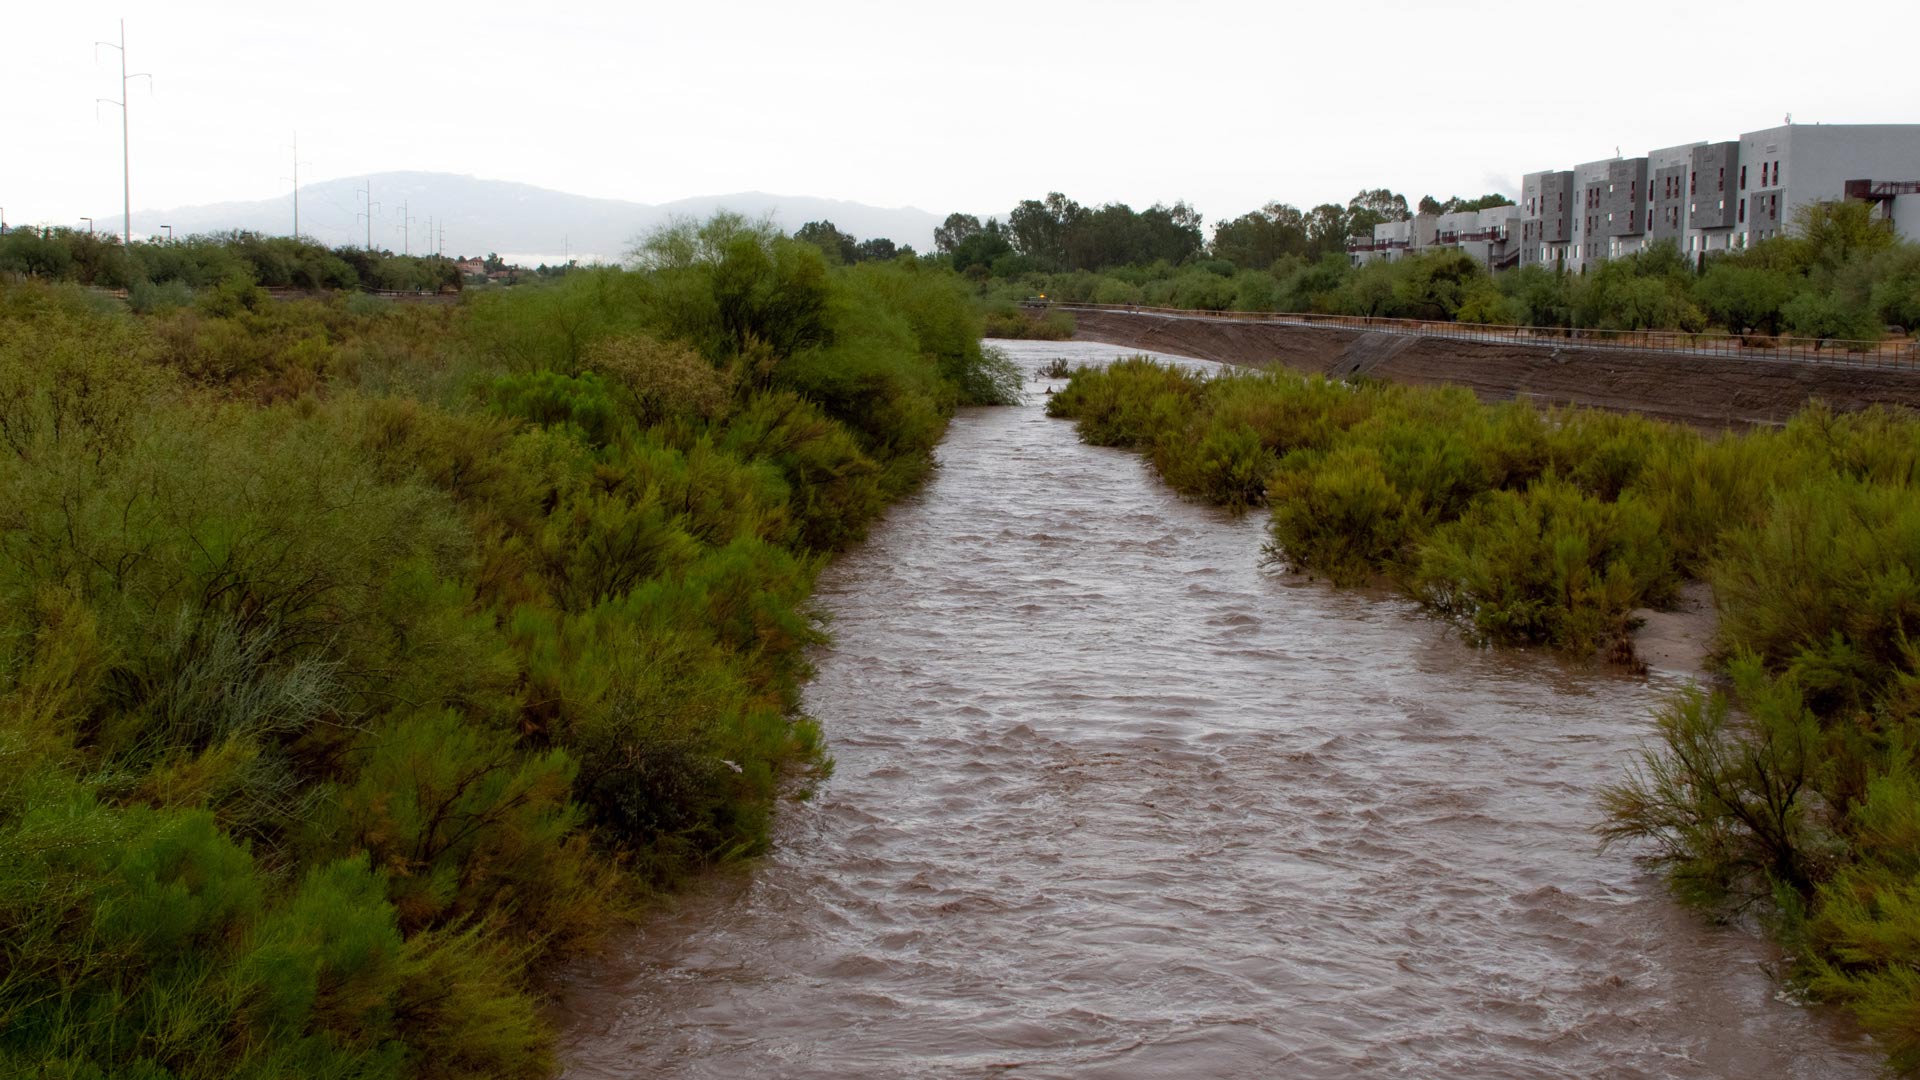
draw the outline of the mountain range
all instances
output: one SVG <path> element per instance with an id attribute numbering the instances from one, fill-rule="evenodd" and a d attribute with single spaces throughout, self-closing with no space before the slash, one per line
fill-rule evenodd
<path id="1" fill-rule="evenodd" d="M 492 251 L 519 262 L 558 262 L 569 256 L 582 261 L 617 261 L 637 237 L 675 217 L 705 218 L 721 208 L 754 217 L 769 216 L 787 233 L 810 221 L 831 220 L 840 231 L 861 239 L 883 237 L 929 251 L 939 216 L 916 208 L 884 208 L 840 200 L 750 192 L 690 198 L 658 205 L 580 196 L 526 184 L 433 172 L 388 172 L 316 182 L 299 188 L 299 232 L 331 246 L 368 244 L 369 233 L 364 211 L 369 189 L 373 203 L 371 246 L 415 253 L 432 250 L 435 237 L 443 254 L 478 256 Z M 161 235 L 168 224 L 174 237 L 238 229 L 283 235 L 293 232 L 292 192 L 276 198 L 133 212 L 135 235 Z M 120 218 L 99 218 L 101 232 L 119 232 Z"/>

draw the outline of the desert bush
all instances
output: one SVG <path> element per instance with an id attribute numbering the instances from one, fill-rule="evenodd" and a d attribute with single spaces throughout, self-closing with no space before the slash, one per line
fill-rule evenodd
<path id="1" fill-rule="evenodd" d="M 1437 528 L 1422 546 L 1412 571 L 1411 586 L 1424 603 L 1463 622 L 1478 639 L 1499 644 L 1543 644 L 1584 654 L 1625 636 L 1632 609 L 1667 603 L 1678 583 L 1653 512 L 1634 499 L 1605 503 L 1551 476 L 1533 484 L 1525 492 L 1493 491 L 1480 499 L 1460 518 Z"/>

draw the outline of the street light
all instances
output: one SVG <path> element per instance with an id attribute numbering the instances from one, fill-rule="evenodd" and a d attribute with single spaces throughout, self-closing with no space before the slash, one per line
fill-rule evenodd
<path id="1" fill-rule="evenodd" d="M 89 235 L 92 236 L 94 232 L 93 218 L 84 216 L 79 219 L 87 222 L 89 229 Z"/>
<path id="2" fill-rule="evenodd" d="M 172 226 L 167 224 L 162 224 L 160 227 L 165 230 L 167 235 L 166 239 L 169 244 L 172 239 Z"/>

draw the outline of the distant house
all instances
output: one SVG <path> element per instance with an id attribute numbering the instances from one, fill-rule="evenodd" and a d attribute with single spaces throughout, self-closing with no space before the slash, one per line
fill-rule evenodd
<path id="1" fill-rule="evenodd" d="M 463 276 L 486 276 L 486 268 L 483 259 L 469 259 L 456 262 L 456 267 Z"/>

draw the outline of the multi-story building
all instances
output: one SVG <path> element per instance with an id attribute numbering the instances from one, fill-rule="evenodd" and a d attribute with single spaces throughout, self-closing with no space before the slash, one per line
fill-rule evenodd
<path id="1" fill-rule="evenodd" d="M 1467 253 L 1490 269 L 1503 269 L 1515 263 L 1518 253 L 1517 239 L 1520 223 L 1520 209 L 1513 204 L 1474 211 L 1464 211 L 1439 215 L 1435 219 L 1432 246 L 1458 249 Z"/>
<path id="2" fill-rule="evenodd" d="M 1655 150 L 1643 157 L 1599 159 L 1568 170 L 1532 172 L 1523 176 L 1517 223 L 1517 264 L 1582 271 L 1601 261 L 1637 252 L 1668 241 L 1698 262 L 1711 253 L 1737 250 L 1788 231 L 1799 208 L 1813 203 L 1851 198 L 1868 199 L 1904 238 L 1920 241 L 1920 125 L 1786 125 L 1715 143 L 1699 142 Z"/>
<path id="3" fill-rule="evenodd" d="M 1417 219 L 1376 224 L 1370 237 L 1352 237 L 1348 249 L 1351 261 L 1356 266 L 1378 261 L 1400 258 L 1415 250 L 1415 242 Z"/>
<path id="4" fill-rule="evenodd" d="M 1647 208 L 1649 217 L 1639 250 L 1657 243 L 1671 243 L 1677 248 L 1684 246 L 1689 210 L 1688 184 L 1693 172 L 1693 153 L 1705 143 L 1693 143 L 1651 151 L 1647 157 Z"/>
<path id="5" fill-rule="evenodd" d="M 1576 200 L 1573 193 L 1573 173 L 1569 171 L 1547 171 L 1527 174 L 1523 181 L 1521 208 L 1521 266 L 1542 265 L 1550 267 L 1565 265 L 1573 241 L 1572 236 Z"/>
<path id="6" fill-rule="evenodd" d="M 1400 259 L 1412 254 L 1445 248 L 1464 250 L 1493 270 L 1512 265 L 1518 254 L 1515 244 L 1520 222 L 1519 207 L 1508 205 L 1479 211 L 1463 211 L 1444 215 L 1420 214 L 1408 220 L 1382 223 L 1374 226 L 1371 237 L 1354 237 L 1347 245 L 1351 261 L 1357 266 L 1376 261 Z"/>

